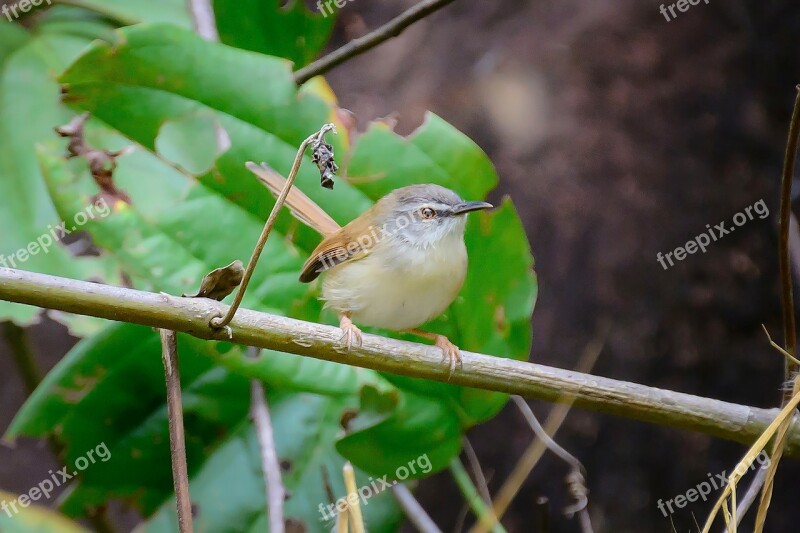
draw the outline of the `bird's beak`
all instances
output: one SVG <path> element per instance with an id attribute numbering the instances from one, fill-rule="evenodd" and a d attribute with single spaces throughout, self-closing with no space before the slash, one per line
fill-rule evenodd
<path id="1" fill-rule="evenodd" d="M 453 207 L 452 212 L 455 215 L 459 215 L 468 213 L 474 211 L 492 208 L 494 206 L 486 202 L 478 201 L 474 201 L 472 202 L 465 202 L 458 204 Z"/>

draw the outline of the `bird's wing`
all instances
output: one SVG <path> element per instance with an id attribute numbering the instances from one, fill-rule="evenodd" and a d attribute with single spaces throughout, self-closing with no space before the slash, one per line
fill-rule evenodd
<path id="1" fill-rule="evenodd" d="M 323 209 L 296 187 L 292 187 L 286 199 L 286 204 L 293 215 L 299 220 L 319 233 L 324 237 L 328 237 L 341 229 L 338 223 L 331 218 Z M 260 181 L 278 198 L 286 182 L 285 178 L 276 171 L 265 164 L 259 166 L 252 162 L 247 162 L 246 167 L 257 176 Z"/>
<path id="2" fill-rule="evenodd" d="M 304 265 L 299 281 L 307 283 L 314 280 L 324 271 L 343 263 L 356 261 L 367 256 L 382 237 L 381 231 L 373 227 L 365 227 L 365 221 L 374 219 L 368 212 L 342 228 L 335 233 L 327 237 L 318 245 Z"/>

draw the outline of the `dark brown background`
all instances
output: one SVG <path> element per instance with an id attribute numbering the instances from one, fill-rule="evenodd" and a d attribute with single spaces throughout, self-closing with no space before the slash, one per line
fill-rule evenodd
<path id="1" fill-rule="evenodd" d="M 658 11 L 659 2 L 624 0 L 495 1 L 459 0 L 391 42 L 333 71 L 328 77 L 343 106 L 355 112 L 362 128 L 372 119 L 399 112 L 398 132 L 411 133 L 429 108 L 471 136 L 494 160 L 502 181 L 493 197 L 512 196 L 526 225 L 537 265 L 541 293 L 534 315 L 532 361 L 570 369 L 605 319 L 614 325 L 593 373 L 764 408 L 777 405 L 782 378 L 782 358 L 769 348 L 759 326 L 764 322 L 776 335 L 780 330 L 776 253 L 777 190 L 789 115 L 800 73 L 800 10 L 793 1 L 710 0 L 667 22 Z M 655 506 L 659 499 L 669 500 L 735 464 L 744 447 L 695 434 L 577 410 L 571 412 L 557 439 L 583 461 L 589 471 L 590 506 L 596 531 L 625 532 L 671 531 L 671 526 Z M 511 405 L 495 419 L 469 433 L 494 491 L 500 486 L 531 439 L 530 431 Z M 534 500 L 543 495 L 550 498 L 554 532 L 579 532 L 577 524 L 558 515 L 565 503 L 564 467 L 548 456 L 533 473 L 504 520 L 509 532 L 534 531 Z M 767 220 L 757 219 L 668 270 L 663 270 L 656 258 L 763 198 L 771 210 Z M 396 15 L 413 2 L 352 0 L 343 9 L 331 47 L 337 46 Z M 464 504 L 447 473 L 424 482 L 417 495 L 445 532 L 457 527 Z M 778 475 L 767 532 L 796 532 L 798 462 L 786 459 Z M 25 490 L 36 479 L 47 453 L 32 442 L 15 451 L 0 447 L 0 478 L 7 489 Z M 5 427 L 23 400 L 19 380 L 0 345 L 0 429 Z M 72 343 L 57 326 L 35 329 L 37 352 L 46 368 L 59 359 Z M 695 530 L 692 512 L 702 524 L 711 504 L 694 504 L 672 515 L 677 532 Z M 543 416 L 551 406 L 535 401 L 534 411 Z"/>

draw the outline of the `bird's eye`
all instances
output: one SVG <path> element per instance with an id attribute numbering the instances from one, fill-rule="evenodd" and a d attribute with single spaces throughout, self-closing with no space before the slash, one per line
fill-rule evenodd
<path id="1" fill-rule="evenodd" d="M 435 217 L 436 213 L 432 208 L 428 207 L 423 207 L 425 208 L 420 209 L 420 215 L 421 215 L 423 219 L 431 219 Z"/>

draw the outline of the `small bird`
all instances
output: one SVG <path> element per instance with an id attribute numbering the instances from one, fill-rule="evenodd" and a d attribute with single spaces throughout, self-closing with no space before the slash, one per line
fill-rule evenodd
<path id="1" fill-rule="evenodd" d="M 467 269 L 467 255 L 464 237 L 467 213 L 490 208 L 491 204 L 480 201 L 465 201 L 451 190 L 432 183 L 402 187 L 386 195 L 364 213 L 341 228 L 326 212 L 298 189 L 292 188 L 286 199 L 286 204 L 295 217 L 322 235 L 323 239 L 306 262 L 300 275 L 300 281 L 308 283 L 323 274 L 322 295 L 326 307 L 338 312 L 344 342 L 348 350 L 362 342 L 362 334 L 356 324 L 412 333 L 435 342 L 449 361 L 450 376 L 461 359 L 460 350 L 445 336 L 415 329 L 445 311 L 458 294 L 465 280 Z M 248 163 L 247 167 L 277 196 L 285 185 L 285 179 L 271 168 Z"/>

